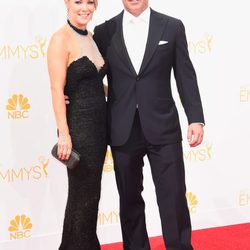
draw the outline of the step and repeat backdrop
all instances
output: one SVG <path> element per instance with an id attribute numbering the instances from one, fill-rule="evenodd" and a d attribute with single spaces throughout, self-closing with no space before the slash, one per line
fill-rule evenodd
<path id="1" fill-rule="evenodd" d="M 47 48 L 51 35 L 66 22 L 66 10 L 63 0 L 16 0 L 8 1 L 0 0 L 0 250 L 35 250 L 43 249 L 52 250 L 57 249 L 61 239 L 62 226 L 67 195 L 67 180 L 66 169 L 50 156 L 50 149 L 57 139 L 55 121 L 51 103 L 50 86 L 47 70 L 46 59 Z M 250 47 L 250 35 L 246 25 L 250 20 L 246 1 L 216 1 L 202 2 L 197 0 L 185 1 L 151 0 L 151 6 L 156 10 L 181 19 L 185 23 L 190 56 L 197 72 L 206 121 L 204 142 L 198 148 L 190 148 L 186 142 L 187 121 L 180 103 L 173 78 L 173 89 L 180 116 L 183 132 L 184 157 L 186 170 L 187 198 L 194 230 L 198 229 L 232 224 L 249 222 L 250 216 L 250 103 L 250 80 L 249 69 Z M 102 244 L 121 241 L 118 196 L 114 175 L 111 151 L 108 149 L 103 171 L 102 192 L 98 217 L 98 235 Z M 150 236 L 161 235 L 160 221 L 149 164 L 145 157 L 143 197 L 145 197 L 148 230 Z M 94 26 L 112 17 L 122 10 L 122 0 L 99 0 L 99 7 L 89 27 L 92 31 Z"/>

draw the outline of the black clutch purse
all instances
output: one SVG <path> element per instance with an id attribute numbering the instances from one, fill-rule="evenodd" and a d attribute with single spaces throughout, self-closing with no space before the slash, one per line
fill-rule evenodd
<path id="1" fill-rule="evenodd" d="M 62 163 L 68 167 L 66 168 L 72 169 L 76 168 L 79 165 L 80 161 L 80 154 L 76 151 L 72 149 L 70 156 L 68 160 L 60 160 L 57 155 L 58 145 L 59 144 L 55 144 L 51 151 L 52 156 Z"/>

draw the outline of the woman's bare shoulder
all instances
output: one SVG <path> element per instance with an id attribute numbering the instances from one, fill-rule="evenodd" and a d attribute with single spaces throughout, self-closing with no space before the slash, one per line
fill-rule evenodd
<path id="1" fill-rule="evenodd" d="M 58 30 L 51 36 L 50 43 L 56 44 L 61 43 L 59 44 L 63 43 L 65 44 L 68 40 L 70 33 L 67 26 L 65 25 Z"/>

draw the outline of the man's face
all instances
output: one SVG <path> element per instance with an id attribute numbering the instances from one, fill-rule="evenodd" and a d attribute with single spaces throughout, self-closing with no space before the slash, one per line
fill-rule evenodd
<path id="1" fill-rule="evenodd" d="M 135 16 L 139 16 L 148 6 L 148 0 L 122 0 L 123 2 L 124 8 L 133 15 Z"/>

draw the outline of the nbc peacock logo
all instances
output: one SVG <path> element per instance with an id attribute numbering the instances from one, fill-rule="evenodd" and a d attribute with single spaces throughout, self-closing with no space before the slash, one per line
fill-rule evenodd
<path id="1" fill-rule="evenodd" d="M 8 230 L 10 233 L 10 240 L 17 240 L 31 237 L 31 230 L 33 226 L 31 222 L 30 218 L 23 214 L 24 215 L 17 215 L 14 219 L 10 221 L 10 225 L 8 229 Z"/>
<path id="2" fill-rule="evenodd" d="M 11 98 L 8 99 L 8 103 L 6 107 L 6 109 L 8 112 L 8 119 L 27 119 L 29 116 L 29 112 L 30 106 L 28 98 L 23 96 L 22 94 L 13 94 Z"/>
<path id="3" fill-rule="evenodd" d="M 186 192 L 186 197 L 188 204 L 189 212 L 191 213 L 195 213 L 196 211 L 196 209 L 198 205 L 198 201 L 196 195 L 195 196 L 192 192 L 188 192 L 187 194 Z"/>
<path id="4" fill-rule="evenodd" d="M 103 170 L 105 172 L 112 172 L 114 169 L 114 164 L 112 154 L 110 149 L 108 149 L 106 153 L 104 165 Z"/>

